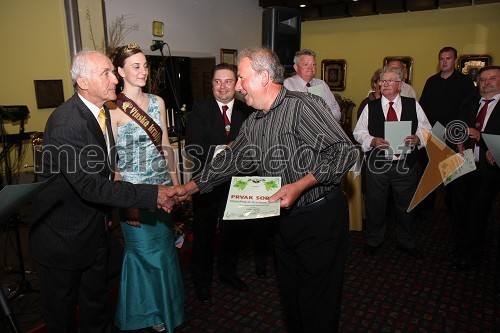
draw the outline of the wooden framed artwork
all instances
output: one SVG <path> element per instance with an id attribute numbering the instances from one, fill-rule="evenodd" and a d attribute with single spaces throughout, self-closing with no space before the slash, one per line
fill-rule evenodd
<path id="1" fill-rule="evenodd" d="M 486 66 L 490 66 L 492 63 L 492 56 L 487 54 L 482 55 L 461 55 L 457 58 L 456 69 L 462 73 L 469 76 L 474 82 L 476 85 L 477 75 L 480 69 Z"/>
<path id="2" fill-rule="evenodd" d="M 389 56 L 384 58 L 383 63 L 383 67 L 387 66 L 388 63 L 393 60 L 398 60 L 402 62 L 404 68 L 403 77 L 403 81 L 406 83 L 410 85 L 412 84 L 413 74 L 413 61 L 412 57 L 406 56 Z"/>
<path id="3" fill-rule="evenodd" d="M 34 80 L 35 93 L 36 97 L 37 107 L 38 109 L 49 108 L 54 108 L 58 106 L 64 102 L 63 84 L 63 80 Z"/>
<path id="4" fill-rule="evenodd" d="M 223 62 L 230 64 L 236 65 L 237 50 L 235 49 L 220 49 L 220 61 Z"/>
<path id="5" fill-rule="evenodd" d="M 326 59 L 321 62 L 322 68 L 322 78 L 327 84 L 331 90 L 336 91 L 344 91 L 346 86 L 346 60 L 342 59 Z"/>

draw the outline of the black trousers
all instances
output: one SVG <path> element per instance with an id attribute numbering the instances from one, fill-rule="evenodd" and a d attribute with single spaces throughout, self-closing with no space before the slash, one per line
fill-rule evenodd
<path id="1" fill-rule="evenodd" d="M 487 239 L 486 237 L 488 218 L 500 187 L 500 171 L 492 167 L 482 164 L 476 163 L 477 169 L 457 179 L 448 185 L 453 193 L 452 198 L 452 227 L 455 251 L 457 256 L 470 262 L 479 263 L 482 259 L 483 253 Z"/>
<path id="2" fill-rule="evenodd" d="M 107 233 L 103 230 L 99 251 L 93 264 L 89 267 L 78 270 L 66 270 L 48 267 L 42 265 L 38 263 L 37 268 L 38 278 L 41 295 L 42 307 L 47 332 L 68 333 L 77 332 L 77 320 L 76 309 L 78 303 L 80 316 L 79 332 L 84 333 L 111 332 L 112 312 L 109 300 L 108 283 L 109 242 Z"/>
<path id="3" fill-rule="evenodd" d="M 417 171 L 415 166 L 407 168 L 403 164 L 393 163 L 382 169 L 376 170 L 371 170 L 369 165 L 367 168 L 366 177 L 366 188 L 365 203 L 367 216 L 365 226 L 366 244 L 373 246 L 378 246 L 383 242 L 386 228 L 386 207 L 389 188 L 391 188 L 394 201 L 394 206 L 397 223 L 396 230 L 397 238 L 399 245 L 405 248 L 414 248 L 415 244 L 413 236 L 413 230 L 414 216 L 412 212 L 408 213 L 407 210 L 417 187 Z"/>
<path id="4" fill-rule="evenodd" d="M 240 225 L 236 223 L 230 223 L 219 219 L 222 215 L 227 195 L 222 188 L 216 188 L 214 191 L 206 194 L 197 194 L 193 196 L 193 245 L 191 265 L 191 273 L 194 284 L 196 288 L 210 288 L 213 278 L 213 271 L 215 251 L 215 237 L 218 223 L 220 232 L 218 258 L 218 264 L 219 276 L 226 277 L 231 277 L 236 275 L 237 262 L 239 253 L 242 234 Z"/>
<path id="5" fill-rule="evenodd" d="M 300 332 L 337 332 L 339 325 L 342 287 L 344 270 L 347 253 L 349 229 L 349 214 L 347 202 L 341 190 L 336 190 L 334 198 L 308 212 L 300 213 L 296 215 L 292 214 L 280 218 L 279 229 L 275 238 L 275 251 L 279 283 L 280 283 L 288 330 L 289 333 Z"/>

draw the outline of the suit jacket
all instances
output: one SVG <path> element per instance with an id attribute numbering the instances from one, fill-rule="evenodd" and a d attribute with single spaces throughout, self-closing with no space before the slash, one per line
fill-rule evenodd
<path id="1" fill-rule="evenodd" d="M 79 269 L 90 266 L 95 258 L 101 237 L 107 231 L 105 220 L 110 206 L 129 207 L 152 210 L 156 208 L 158 190 L 156 185 L 135 185 L 125 182 L 117 182 L 110 180 L 116 159 L 115 149 L 110 150 L 112 156 L 109 160 L 105 139 L 95 117 L 79 97 L 75 93 L 71 98 L 57 108 L 48 119 L 43 138 L 41 181 L 55 177 L 33 200 L 33 211 L 30 235 L 30 246 L 32 255 L 37 262 L 48 267 L 63 269 Z M 111 147 L 115 147 L 110 122 L 109 111 L 106 107 L 107 129 Z"/>
<path id="2" fill-rule="evenodd" d="M 497 165 L 493 166 L 489 165 L 486 159 L 486 152 L 488 149 L 482 135 L 478 144 L 480 148 L 479 153 L 479 161 L 477 164 L 477 170 L 481 175 L 485 181 L 481 183 L 488 183 L 498 188 L 500 179 L 500 168 L 497 166 L 500 165 L 500 161 L 496 161 Z M 465 121 L 468 127 L 475 127 L 477 113 L 478 113 L 480 102 L 480 97 L 476 97 L 465 103 L 461 111 L 461 120 Z M 498 102 L 492 112 L 482 133 L 500 135 L 500 102 Z"/>
<path id="3" fill-rule="evenodd" d="M 461 115 L 460 119 L 466 122 L 469 127 L 475 127 L 477 114 L 479 109 L 480 101 L 480 97 L 476 97 L 465 103 L 461 110 Z M 500 102 L 498 102 L 492 112 L 484 129 L 483 133 L 499 135 L 500 133 Z M 480 147 L 480 162 L 485 158 L 485 154 L 488 149 L 482 137 L 478 143 Z"/>
<path id="4" fill-rule="evenodd" d="M 201 101 L 195 102 L 190 113 L 186 136 L 186 150 L 194 159 L 195 166 L 194 173 L 196 174 L 200 172 L 206 164 L 212 160 L 214 150 L 217 145 L 227 144 L 236 138 L 243 123 L 253 110 L 244 103 L 235 99 L 231 117 L 231 130 L 227 137 L 223 118 L 219 107 L 214 97 Z"/>
<path id="5" fill-rule="evenodd" d="M 186 140 L 186 152 L 194 158 L 194 175 L 202 171 L 204 166 L 212 160 L 213 154 L 216 146 L 226 144 L 235 140 L 243 123 L 246 119 L 254 110 L 235 98 L 231 118 L 231 130 L 227 137 L 223 118 L 219 107 L 214 97 L 211 98 L 195 102 L 191 110 L 187 127 Z M 224 194 L 218 192 L 227 193 L 226 186 L 222 185 L 213 191 L 214 193 L 205 198 L 212 197 L 214 199 Z"/>

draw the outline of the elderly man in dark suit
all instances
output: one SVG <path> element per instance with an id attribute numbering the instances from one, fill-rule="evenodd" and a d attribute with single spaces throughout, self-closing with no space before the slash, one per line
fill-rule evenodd
<path id="1" fill-rule="evenodd" d="M 455 269 L 467 270 L 476 268 L 480 265 L 486 239 L 487 223 L 492 206 L 500 187 L 500 170 L 499 165 L 500 161 L 496 161 L 483 138 L 484 133 L 496 135 L 500 135 L 500 66 L 483 67 L 478 74 L 478 83 L 480 96 L 469 101 L 463 106 L 459 120 L 464 121 L 467 127 L 467 140 L 457 145 L 460 152 L 468 148 L 473 149 L 474 157 L 477 169 L 461 177 L 450 184 L 453 193 L 452 202 L 452 224 L 455 248 L 454 253 L 455 261 L 453 265 Z"/>
<path id="2" fill-rule="evenodd" d="M 73 58 L 71 74 L 76 93 L 52 113 L 47 122 L 44 135 L 40 180 L 55 178 L 33 201 L 33 213 L 30 234 L 31 253 L 36 262 L 45 323 L 48 332 L 77 332 L 76 309 L 78 303 L 80 312 L 80 332 L 110 332 L 112 315 L 107 287 L 107 273 L 109 252 L 108 215 L 110 206 L 129 207 L 152 210 L 159 206 L 166 206 L 168 188 L 164 186 L 148 185 L 133 185 L 129 183 L 111 181 L 115 164 L 114 143 L 108 109 L 104 106 L 104 102 L 116 99 L 115 86 L 117 82 L 111 61 L 102 53 L 95 51 L 82 51 Z"/>
<path id="3" fill-rule="evenodd" d="M 235 98 L 235 87 L 237 79 L 235 66 L 225 63 L 216 65 L 212 74 L 212 83 L 213 97 L 202 101 L 195 102 L 192 109 L 187 127 L 186 144 L 186 151 L 195 158 L 195 174 L 200 172 L 206 164 L 211 161 L 218 146 L 230 144 L 237 136 L 243 122 L 253 110 Z M 211 295 L 210 291 L 214 258 L 214 239 L 216 230 L 226 202 L 229 188 L 229 181 L 215 188 L 213 192 L 205 194 L 197 194 L 193 196 L 194 223 L 193 230 L 194 238 L 191 270 L 198 300 L 203 303 L 211 303 Z M 239 226 L 227 221 L 220 221 L 220 236 L 218 262 L 219 277 L 221 282 L 229 285 L 239 291 L 248 291 L 248 286 L 237 276 L 236 268 L 240 238 L 238 230 L 236 230 Z"/>

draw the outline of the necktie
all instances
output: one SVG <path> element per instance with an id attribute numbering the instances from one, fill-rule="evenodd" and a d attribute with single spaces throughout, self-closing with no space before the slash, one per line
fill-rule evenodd
<path id="1" fill-rule="evenodd" d="M 398 119 L 394 108 L 393 107 L 394 102 L 389 102 L 389 107 L 387 115 L 387 121 L 398 121 Z"/>
<path id="2" fill-rule="evenodd" d="M 311 85 L 308 81 L 306 84 L 306 87 L 310 87 Z"/>
<path id="3" fill-rule="evenodd" d="M 389 121 L 398 121 L 398 119 L 394 108 L 393 107 L 394 102 L 389 102 L 389 107 L 386 120 Z M 401 155 L 399 154 L 395 154 L 393 155 L 397 158 Z M 393 148 L 394 150 L 396 149 L 394 148 Z"/>
<path id="4" fill-rule="evenodd" d="M 494 100 L 484 100 L 484 103 L 479 112 L 476 118 L 475 128 L 480 132 L 481 132 L 483 127 L 484 121 L 486 116 L 489 103 Z M 476 143 L 477 145 L 477 140 L 475 139 L 470 139 L 471 147 L 474 150 Z"/>
<path id="5" fill-rule="evenodd" d="M 97 118 L 101 129 L 104 134 L 106 130 L 106 120 L 105 111 L 101 108 L 98 115 L 98 118 Z"/>
<path id="6" fill-rule="evenodd" d="M 223 105 L 222 107 L 224 123 L 225 127 L 226 135 L 229 135 L 231 126 L 229 125 L 231 124 L 229 119 L 227 115 L 228 106 L 227 105 Z"/>

